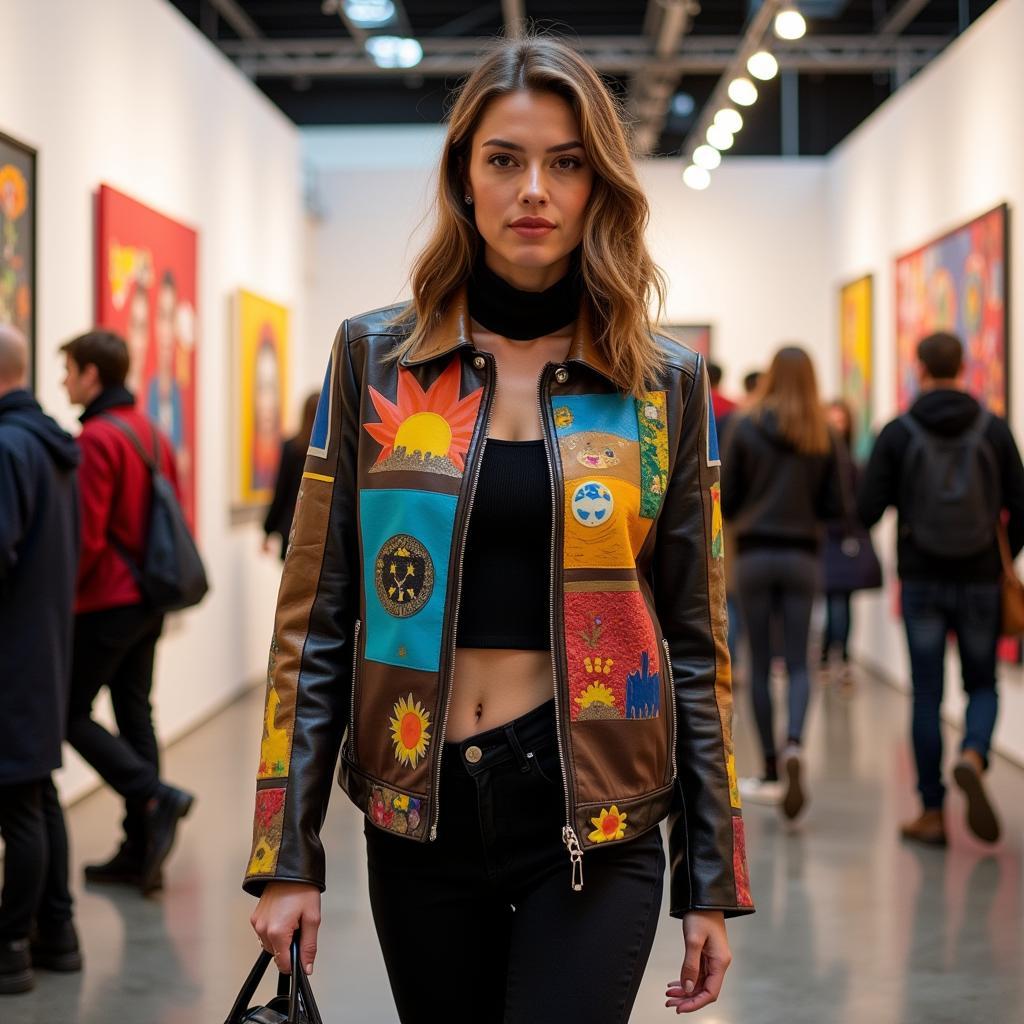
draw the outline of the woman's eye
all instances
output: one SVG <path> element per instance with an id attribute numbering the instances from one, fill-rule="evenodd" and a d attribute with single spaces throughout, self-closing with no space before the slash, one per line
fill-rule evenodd
<path id="1" fill-rule="evenodd" d="M 575 157 L 562 157 L 556 162 L 556 166 L 560 169 L 565 170 L 570 170 L 581 166 L 581 161 Z"/>
<path id="2" fill-rule="evenodd" d="M 502 168 L 513 166 L 514 162 L 512 157 L 507 154 L 496 154 L 490 158 L 489 163 Z"/>

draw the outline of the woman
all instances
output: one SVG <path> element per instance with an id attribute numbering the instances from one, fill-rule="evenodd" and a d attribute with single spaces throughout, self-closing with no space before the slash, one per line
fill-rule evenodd
<path id="1" fill-rule="evenodd" d="M 269 552 L 271 535 L 277 533 L 281 538 L 280 555 L 284 559 L 301 482 L 307 450 L 310 444 L 319 398 L 319 394 L 315 392 L 308 395 L 304 403 L 301 425 L 297 434 L 284 442 L 281 448 L 273 497 L 264 521 L 264 531 L 263 552 Z"/>
<path id="2" fill-rule="evenodd" d="M 765 765 L 761 779 L 743 780 L 743 792 L 756 802 L 780 803 L 787 818 L 796 818 L 806 804 L 801 755 L 803 729 L 810 693 L 807 653 L 811 611 L 819 579 L 818 554 L 822 521 L 840 517 L 841 509 L 834 445 L 819 401 L 813 366 L 807 353 L 797 347 L 782 347 L 761 380 L 750 408 L 735 424 L 723 464 L 722 495 L 723 513 L 732 526 L 738 552 L 735 575 L 742 614 L 749 639 L 751 694 Z M 785 788 L 780 784 L 770 684 L 773 612 L 781 618 L 789 695 L 787 743 L 782 758 L 786 776 Z"/>
<path id="3" fill-rule="evenodd" d="M 665 862 L 658 821 L 669 815 L 672 915 L 681 919 L 686 960 L 667 990 L 667 1006 L 690 1012 L 716 999 L 730 956 L 723 917 L 751 911 L 730 737 L 730 692 L 717 500 L 717 445 L 702 358 L 651 332 L 647 300 L 663 291 L 643 238 L 648 207 L 636 180 L 616 106 L 592 67 L 558 40 L 528 38 L 500 44 L 466 81 L 451 112 L 440 170 L 436 228 L 414 267 L 412 304 L 351 319 L 339 331 L 311 444 L 277 613 L 248 891 L 262 896 L 251 920 L 262 943 L 288 970 L 288 937 L 300 927 L 303 969 L 312 967 L 325 867 L 318 835 L 343 734 L 341 785 L 364 813 L 371 907 L 401 1021 L 626 1021 L 654 940 Z"/>

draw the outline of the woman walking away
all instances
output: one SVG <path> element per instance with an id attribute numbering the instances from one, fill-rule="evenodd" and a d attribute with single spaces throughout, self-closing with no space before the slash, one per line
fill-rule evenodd
<path id="1" fill-rule="evenodd" d="M 722 503 L 724 517 L 732 522 L 737 546 L 736 583 L 749 642 L 751 694 L 765 768 L 760 779 L 744 779 L 741 788 L 754 802 L 779 803 L 786 818 L 795 819 L 807 803 L 802 760 L 803 731 L 810 693 L 808 642 L 811 613 L 819 579 L 819 552 L 823 522 L 842 515 L 835 449 L 818 396 L 813 366 L 805 350 L 791 345 L 780 350 L 760 382 L 751 406 L 735 424 L 723 462 Z M 775 737 L 770 677 L 773 614 L 781 618 L 788 683 L 788 728 L 782 760 L 786 783 L 781 785 Z"/>
<path id="2" fill-rule="evenodd" d="M 326 858 L 319 836 L 340 750 L 341 785 L 363 813 L 371 907 L 401 1024 L 468 1020 L 481 1024 L 622 1024 L 630 1015 L 658 926 L 665 861 L 658 822 L 669 818 L 670 914 L 680 920 L 681 971 L 666 989 L 666 1007 L 689 1013 L 717 999 L 730 958 L 724 918 L 752 912 L 733 762 L 717 444 L 704 359 L 652 330 L 647 300 L 660 296 L 661 280 L 643 241 L 648 212 L 614 101 L 598 74 L 573 49 L 551 37 L 501 42 L 467 79 L 452 110 L 440 168 L 437 224 L 412 273 L 412 302 L 346 319 L 337 336 L 309 449 L 276 615 L 256 802 L 254 843 L 244 888 L 261 899 L 251 921 L 262 945 L 287 972 L 291 935 L 301 930 L 301 970 L 313 967 Z"/>

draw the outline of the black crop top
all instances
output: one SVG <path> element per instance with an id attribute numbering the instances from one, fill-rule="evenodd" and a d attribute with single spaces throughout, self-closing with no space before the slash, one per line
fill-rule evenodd
<path id="1" fill-rule="evenodd" d="M 488 439 L 485 446 L 466 542 L 457 634 L 457 647 L 550 650 L 550 599 L 551 485 L 543 440 L 519 442 Z"/>

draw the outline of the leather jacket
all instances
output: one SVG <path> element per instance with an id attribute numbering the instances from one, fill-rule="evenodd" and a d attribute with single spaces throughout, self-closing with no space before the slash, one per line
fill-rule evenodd
<path id="1" fill-rule="evenodd" d="M 329 361 L 285 562 L 271 647 L 252 851 L 243 887 L 256 896 L 272 880 L 302 881 L 324 888 L 325 862 L 320 836 L 340 747 L 339 783 L 374 825 L 413 841 L 430 842 L 437 835 L 440 765 L 452 682 L 463 551 L 497 381 L 494 357 L 473 347 L 464 290 L 410 358 L 385 358 L 410 329 L 393 321 L 400 307 L 375 311 L 342 323 Z M 566 362 L 546 365 L 537 390 L 552 486 L 551 656 L 565 814 L 562 832 L 574 889 L 582 888 L 586 851 L 610 842 L 627 842 L 669 817 L 671 916 L 702 908 L 732 915 L 753 912 L 734 764 L 717 443 L 704 360 L 668 338 L 656 337 L 666 363 L 661 380 L 639 400 L 616 390 L 608 363 L 581 314 Z"/>

